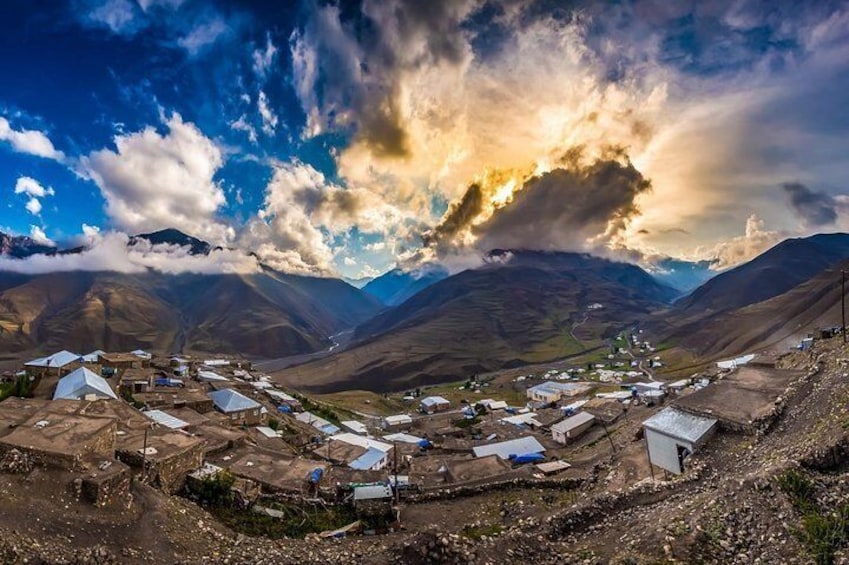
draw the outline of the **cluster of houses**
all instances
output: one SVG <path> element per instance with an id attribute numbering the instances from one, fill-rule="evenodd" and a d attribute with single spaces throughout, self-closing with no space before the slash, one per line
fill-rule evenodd
<path id="1" fill-rule="evenodd" d="M 719 429 L 733 429 L 758 420 L 753 414 L 775 400 L 760 382 L 762 372 L 777 369 L 750 364 L 744 369 L 730 370 L 722 383 L 709 385 L 688 379 L 667 383 L 650 381 L 600 387 L 598 383 L 554 379 L 527 386 L 522 406 L 491 398 L 456 406 L 440 395 L 420 397 L 415 413 L 341 418 L 334 409 L 282 389 L 243 358 L 159 357 L 140 350 L 126 353 L 94 352 L 84 355 L 63 351 L 25 363 L 16 377 L 29 379 L 35 384 L 33 398 L 8 398 L 0 403 L 0 464 L 10 454 L 86 483 L 83 493 L 95 504 L 102 505 L 125 499 L 133 477 L 173 493 L 186 485 L 226 470 L 239 479 L 238 487 L 245 497 L 273 494 L 348 502 L 364 512 L 390 508 L 394 498 L 417 492 L 579 472 L 568 461 L 575 446 L 597 443 L 630 406 L 665 406 L 643 422 L 647 456 L 652 465 L 670 473 L 682 473 L 689 457 Z M 740 398 L 751 401 L 740 409 Z"/>

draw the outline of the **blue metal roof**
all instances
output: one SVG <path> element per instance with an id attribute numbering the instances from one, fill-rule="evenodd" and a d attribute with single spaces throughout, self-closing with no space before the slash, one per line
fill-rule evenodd
<path id="1" fill-rule="evenodd" d="M 386 452 L 380 450 L 375 448 L 370 448 L 357 459 L 350 463 L 349 467 L 356 470 L 370 470 L 376 467 L 386 456 Z"/>
<path id="2" fill-rule="evenodd" d="M 232 389 L 223 389 L 208 394 L 217 408 L 222 412 L 229 413 L 259 408 L 260 404 L 255 401 Z"/>
<path id="3" fill-rule="evenodd" d="M 87 395 L 92 394 L 101 398 L 110 398 L 117 399 L 117 397 L 105 379 L 96 374 L 84 367 L 80 367 L 59 380 L 56 390 L 53 397 L 54 400 L 63 399 L 78 400 L 83 398 Z"/>
<path id="4" fill-rule="evenodd" d="M 473 448 L 474 455 L 477 457 L 483 457 L 495 454 L 500 458 L 505 460 L 509 459 L 511 455 L 520 455 L 545 452 L 545 447 L 541 445 L 537 439 L 531 436 L 525 437 L 487 445 L 478 446 Z"/>

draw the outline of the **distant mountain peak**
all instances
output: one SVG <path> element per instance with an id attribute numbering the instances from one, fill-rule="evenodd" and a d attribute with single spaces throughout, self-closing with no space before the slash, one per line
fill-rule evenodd
<path id="1" fill-rule="evenodd" d="M 161 244 L 167 244 L 190 247 L 192 255 L 208 255 L 214 248 L 207 242 L 187 234 L 175 228 L 167 228 L 153 232 L 137 235 L 130 238 L 130 245 L 135 245 L 141 240 L 145 240 L 154 245 Z"/>
<path id="2" fill-rule="evenodd" d="M 7 256 L 20 259 L 39 254 L 55 254 L 58 250 L 54 247 L 41 244 L 38 243 L 30 237 L 26 236 L 14 236 L 0 231 L 0 256 Z"/>

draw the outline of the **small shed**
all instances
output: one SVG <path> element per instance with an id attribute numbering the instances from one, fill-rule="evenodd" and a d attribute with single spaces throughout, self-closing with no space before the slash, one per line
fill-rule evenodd
<path id="1" fill-rule="evenodd" d="M 559 443 L 565 444 L 570 440 L 577 438 L 595 424 L 596 418 L 590 412 L 582 412 L 564 419 L 551 427 L 552 435 L 553 439 Z"/>
<path id="2" fill-rule="evenodd" d="M 443 397 L 439 396 L 430 396 L 423 398 L 420 402 L 420 412 L 427 414 L 431 414 L 448 410 L 450 407 L 449 401 Z"/>
<path id="3" fill-rule="evenodd" d="M 387 416 L 382 420 L 381 424 L 384 429 L 390 431 L 399 431 L 409 429 L 413 423 L 412 417 L 404 413 L 399 415 L 395 415 Z"/>
<path id="4" fill-rule="evenodd" d="M 537 439 L 531 436 L 506 441 L 473 447 L 473 452 L 476 458 L 480 458 L 495 454 L 502 460 L 510 460 L 512 456 L 542 453 L 546 451 L 545 447 L 541 445 Z"/>
<path id="5" fill-rule="evenodd" d="M 670 406 L 662 410 L 647 420 L 643 424 L 650 463 L 675 474 L 681 474 L 684 470 L 684 463 L 687 457 L 708 440 L 717 427 L 717 419 L 691 414 Z"/>

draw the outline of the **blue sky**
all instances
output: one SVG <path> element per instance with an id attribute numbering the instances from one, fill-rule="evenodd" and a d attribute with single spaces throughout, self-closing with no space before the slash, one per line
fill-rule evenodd
<path id="1" fill-rule="evenodd" d="M 847 191 L 849 110 L 843 101 L 849 82 L 849 9 L 844 2 L 683 2 L 674 4 L 650 0 L 592 3 L 542 0 L 406 2 L 273 2 L 176 0 L 3 1 L 0 22 L 0 230 L 65 244 L 99 245 L 107 234 L 132 234 L 172 226 L 230 248 L 257 252 L 263 261 L 288 272 L 370 277 L 395 265 L 437 260 L 456 268 L 473 265 L 490 246 L 590 251 L 650 263 L 666 256 L 713 260 L 721 268 L 743 261 L 785 237 L 849 228 Z M 595 178 L 613 146 L 619 148 L 617 171 L 636 170 L 613 181 Z M 473 183 L 476 197 L 459 206 Z M 580 146 L 580 160 L 564 158 Z"/>

